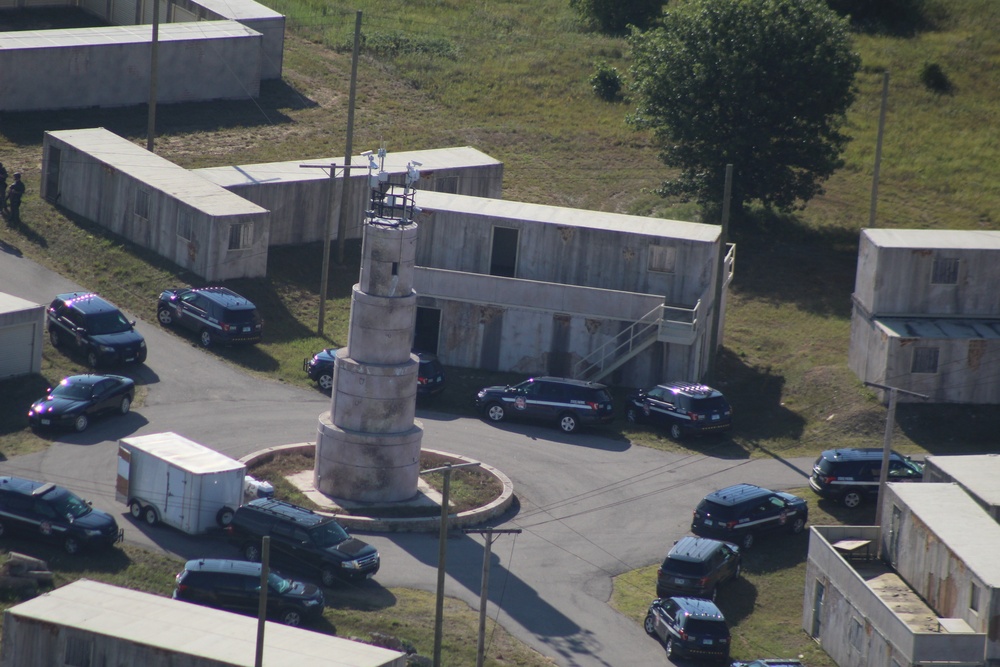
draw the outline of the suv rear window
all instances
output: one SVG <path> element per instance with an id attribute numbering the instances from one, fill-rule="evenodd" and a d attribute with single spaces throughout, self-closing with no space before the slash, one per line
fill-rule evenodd
<path id="1" fill-rule="evenodd" d="M 727 402 L 722 396 L 706 397 L 696 397 L 680 395 L 678 397 L 680 405 L 686 410 L 699 413 L 708 412 L 715 410 L 725 410 L 727 406 Z"/>
<path id="2" fill-rule="evenodd" d="M 728 636 L 729 632 L 724 622 L 701 619 L 688 618 L 684 628 L 687 633 L 694 635 L 708 635 L 716 637 L 723 637 Z"/>
<path id="3" fill-rule="evenodd" d="M 226 321 L 232 323 L 252 323 L 256 321 L 256 310 L 242 309 L 237 310 L 231 309 L 226 309 L 225 312 Z"/>
<path id="4" fill-rule="evenodd" d="M 736 514 L 735 506 L 727 505 L 722 505 L 712 501 L 706 500 L 702 500 L 697 507 L 699 511 L 710 514 L 717 520 L 728 520 L 734 518 Z"/>
<path id="5" fill-rule="evenodd" d="M 695 562 L 669 558 L 669 557 L 663 562 L 662 569 L 665 571 L 674 574 L 678 574 L 690 576 L 700 576 L 707 573 L 709 568 L 707 562 Z"/>
<path id="6" fill-rule="evenodd" d="M 594 389 L 588 391 L 588 397 L 594 402 L 608 402 L 612 400 L 610 392 L 606 389 Z"/>

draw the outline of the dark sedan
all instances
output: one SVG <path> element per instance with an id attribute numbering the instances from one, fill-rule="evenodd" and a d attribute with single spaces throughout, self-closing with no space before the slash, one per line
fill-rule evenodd
<path id="1" fill-rule="evenodd" d="M 33 404 L 28 413 L 29 424 L 33 427 L 44 427 L 55 426 L 68 427 L 80 432 L 86 429 L 92 417 L 105 413 L 128 414 L 135 395 L 135 383 L 129 378 L 117 375 L 86 374 L 66 377 L 55 387 L 49 389 L 46 396 Z"/>
<path id="2" fill-rule="evenodd" d="M 444 368 L 435 354 L 413 351 L 419 362 L 417 384 L 417 396 L 422 397 L 430 397 L 441 393 L 445 387 Z M 303 369 L 319 388 L 328 392 L 332 390 L 334 364 L 338 348 L 327 348 L 317 353 L 312 357 L 303 360 Z"/>

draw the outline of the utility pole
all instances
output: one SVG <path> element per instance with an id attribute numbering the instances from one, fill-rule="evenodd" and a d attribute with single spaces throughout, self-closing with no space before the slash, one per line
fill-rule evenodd
<path id="1" fill-rule="evenodd" d="M 463 529 L 464 534 L 476 533 L 485 534 L 485 546 L 482 573 L 477 651 L 476 667 L 483 667 L 485 658 L 485 629 L 491 554 L 491 548 L 494 534 L 521 534 L 521 529 L 493 529 L 492 527 L 485 530 L 475 529 Z"/>
<path id="2" fill-rule="evenodd" d="M 342 180 L 346 182 L 349 178 L 349 173 L 351 169 L 361 168 L 368 169 L 367 165 L 351 166 L 349 155 L 345 165 L 332 164 L 328 165 L 300 164 L 300 168 L 310 168 L 329 169 L 329 180 L 328 195 L 325 210 L 323 257 L 322 261 L 319 310 L 317 332 L 321 337 L 324 333 L 325 310 L 327 298 L 330 255 L 330 238 L 332 234 L 332 225 L 336 184 L 336 168 L 344 169 Z M 341 210 L 346 203 L 342 199 L 341 204 Z"/>
<path id="3" fill-rule="evenodd" d="M 895 416 L 897 401 L 897 395 L 900 393 L 925 399 L 930 398 L 923 394 L 870 382 L 865 382 L 865 386 L 881 389 L 889 392 L 889 400 L 883 444 L 883 452 L 876 507 L 875 526 L 881 526 L 883 504 L 886 493 L 886 488 L 890 458 L 892 436 L 895 425 Z M 882 538 L 878 540 L 877 558 L 882 558 Z"/>
<path id="4" fill-rule="evenodd" d="M 158 78 L 158 42 L 159 20 L 159 0 L 153 0 L 153 14 L 151 48 L 151 65 L 148 110 L 148 120 L 146 149 L 150 152 L 154 152 L 155 125 Z"/>
<path id="5" fill-rule="evenodd" d="M 875 227 L 875 222 L 877 203 L 879 175 L 887 103 L 889 80 L 889 71 L 883 72 L 883 85 L 880 114 L 878 127 L 874 169 L 873 174 L 872 189 L 869 220 L 869 227 Z"/>
<path id="6" fill-rule="evenodd" d="M 443 472 L 444 476 L 441 507 L 441 516 L 439 536 L 439 558 L 437 576 L 436 602 L 434 636 L 433 667 L 441 667 L 441 650 L 443 627 L 443 607 L 446 555 L 446 544 L 448 528 L 450 480 L 451 470 L 460 468 L 481 466 L 478 461 L 454 465 L 448 462 L 445 466 L 421 471 L 421 475 L 437 472 Z"/>
<path id="7" fill-rule="evenodd" d="M 716 283 L 714 292 L 713 313 L 710 334 L 708 376 L 711 382 L 715 382 L 715 378 L 717 359 L 718 333 L 721 317 L 723 286 L 726 276 L 725 258 L 728 251 L 728 232 L 733 172 L 733 164 L 727 164 L 726 168 L 719 248 L 717 255 Z"/>
<path id="8" fill-rule="evenodd" d="M 362 12 L 358 9 L 356 16 L 349 95 L 348 115 L 345 154 L 345 161 L 346 171 L 342 183 L 341 206 L 339 211 L 338 228 L 337 263 L 343 266 L 345 259 L 346 223 L 345 209 L 350 201 L 350 170 L 353 148 L 353 133 L 356 91 L 357 72 L 360 46 Z"/>
<path id="9" fill-rule="evenodd" d="M 261 558 L 261 569 L 260 588 L 256 642 L 255 661 L 255 667 L 262 667 L 263 659 L 264 635 L 267 605 L 268 580 L 269 576 L 269 545 L 270 537 L 265 535 L 262 539 Z"/>

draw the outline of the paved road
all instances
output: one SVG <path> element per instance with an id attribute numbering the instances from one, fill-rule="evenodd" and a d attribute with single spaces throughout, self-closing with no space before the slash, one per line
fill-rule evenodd
<path id="1" fill-rule="evenodd" d="M 492 425 L 480 421 L 421 410 L 418 415 L 425 426 L 424 447 L 462 454 L 498 467 L 512 479 L 520 506 L 494 526 L 521 529 L 522 534 L 500 536 L 492 546 L 489 614 L 518 637 L 566 667 L 611 667 L 668 664 L 661 648 L 634 623 L 608 607 L 613 576 L 660 560 L 670 544 L 686 532 L 693 507 L 706 493 L 731 483 L 749 481 L 776 488 L 803 487 L 811 460 L 731 459 L 658 452 L 595 432 L 567 436 L 546 427 L 516 424 Z M 328 409 L 329 398 L 317 392 L 250 377 L 154 323 L 137 323 L 149 346 L 148 364 L 133 375 L 149 389 L 145 404 L 124 418 L 98 420 L 83 434 L 59 434 L 47 450 L 0 463 L 2 473 L 18 473 L 67 485 L 118 517 L 130 542 L 184 557 L 236 554 L 219 539 L 190 537 L 168 528 L 151 528 L 135 523 L 114 499 L 116 440 L 121 437 L 172 430 L 236 458 L 268 446 L 315 440 L 318 414 Z M 383 553 L 383 567 L 372 586 L 374 597 L 381 587 L 435 588 L 438 546 L 436 534 L 361 535 Z M 477 609 L 484 547 L 481 535 L 455 535 L 449 541 L 446 592 Z M 27 260 L 0 251 L 0 290 L 46 304 L 55 293 L 79 287 Z"/>

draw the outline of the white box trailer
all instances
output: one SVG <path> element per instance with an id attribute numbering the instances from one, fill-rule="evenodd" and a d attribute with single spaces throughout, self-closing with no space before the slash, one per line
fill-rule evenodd
<path id="1" fill-rule="evenodd" d="M 242 463 L 172 432 L 124 438 L 119 441 L 116 488 L 116 499 L 128 505 L 133 518 L 154 525 L 161 522 L 190 534 L 204 533 L 214 528 L 228 525 L 235 511 L 241 505 L 246 466 Z"/>

